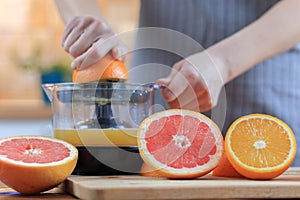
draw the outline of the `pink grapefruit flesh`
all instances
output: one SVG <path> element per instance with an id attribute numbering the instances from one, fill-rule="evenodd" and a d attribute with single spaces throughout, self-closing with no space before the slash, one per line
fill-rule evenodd
<path id="1" fill-rule="evenodd" d="M 9 159 L 17 161 L 20 161 L 24 163 L 37 163 L 41 164 L 44 163 L 48 163 L 60 161 L 70 156 L 70 149 L 65 146 L 64 144 L 55 142 L 48 140 L 42 140 L 35 138 L 14 138 L 14 139 L 7 141 L 2 142 L 0 145 L 0 155 L 4 156 Z"/>
<path id="2" fill-rule="evenodd" d="M 20 136 L 18 137 L 11 137 L 0 140 L 0 180 L 13 189 L 24 194 L 36 194 L 50 189 L 61 183 L 71 174 L 75 167 L 78 157 L 78 151 L 74 146 L 66 142 L 52 138 L 37 136 Z"/>
<path id="3" fill-rule="evenodd" d="M 192 178 L 204 175 L 208 173 L 215 168 L 221 158 L 223 149 L 223 138 L 217 125 L 211 120 L 202 114 L 190 111 L 177 109 L 173 109 L 151 115 L 142 122 L 138 132 L 139 137 L 138 144 L 142 157 L 147 164 L 150 165 L 169 178 Z"/>

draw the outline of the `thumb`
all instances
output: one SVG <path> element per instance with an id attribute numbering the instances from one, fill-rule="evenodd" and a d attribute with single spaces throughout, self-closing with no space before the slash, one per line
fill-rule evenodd
<path id="1" fill-rule="evenodd" d="M 173 67 L 170 74 L 166 77 L 164 78 L 158 79 L 156 83 L 159 84 L 166 86 L 170 85 L 171 82 L 174 78 L 180 69 L 181 69 L 183 61 L 179 61 L 181 62 L 176 63 Z"/>
<path id="2" fill-rule="evenodd" d="M 168 77 L 164 78 L 162 78 L 157 80 L 156 83 L 163 86 L 168 86 L 170 83 L 171 79 Z"/>
<path id="3" fill-rule="evenodd" d="M 167 102 L 174 101 L 172 100 L 176 99 L 175 95 L 172 92 L 167 86 L 170 84 L 171 80 L 171 78 L 169 77 L 165 78 L 162 78 L 157 80 L 156 83 L 160 85 L 165 86 L 161 89 L 161 93 L 163 97 L 164 97 Z"/>
<path id="4" fill-rule="evenodd" d="M 112 49 L 112 54 L 114 58 L 119 60 L 123 62 L 125 61 L 126 53 L 126 48 L 120 45 L 117 46 Z"/>

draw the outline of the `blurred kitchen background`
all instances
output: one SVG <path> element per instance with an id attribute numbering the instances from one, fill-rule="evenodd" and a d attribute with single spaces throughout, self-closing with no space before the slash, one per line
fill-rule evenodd
<path id="1" fill-rule="evenodd" d="M 61 37 L 64 29 L 64 25 L 57 11 L 53 0 L 0 0 L 0 102 L 0 138 L 15 135 L 52 135 L 51 122 L 51 107 L 44 99 L 41 87 L 42 77 L 50 74 L 52 77 L 58 74 L 58 81 L 63 82 L 70 81 L 71 73 L 69 65 L 72 59 L 61 47 Z M 139 0 L 98 0 L 100 9 L 107 20 L 117 33 L 131 30 L 136 28 L 139 8 Z"/>

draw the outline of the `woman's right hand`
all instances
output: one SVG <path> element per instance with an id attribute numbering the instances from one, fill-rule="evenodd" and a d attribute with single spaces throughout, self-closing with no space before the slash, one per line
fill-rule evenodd
<path id="1" fill-rule="evenodd" d="M 62 41 L 62 45 L 65 51 L 69 53 L 74 59 L 71 64 L 71 68 L 79 70 L 87 67 L 95 63 L 103 57 L 110 51 L 111 51 L 114 58 L 121 60 L 124 58 L 125 51 L 125 47 L 121 43 L 111 28 L 107 24 L 104 20 L 89 16 L 76 16 L 67 24 L 63 34 Z"/>
<path id="2" fill-rule="evenodd" d="M 161 79 L 157 80 L 158 84 L 166 86 L 161 90 L 163 96 L 168 103 L 171 108 L 178 108 L 192 110 L 198 112 L 203 112 L 211 110 L 218 102 L 220 93 L 224 84 L 224 80 L 228 74 L 228 70 L 223 61 L 214 55 L 210 54 L 206 51 L 202 51 L 186 58 L 176 63 L 173 67 L 171 72 L 168 77 Z"/>

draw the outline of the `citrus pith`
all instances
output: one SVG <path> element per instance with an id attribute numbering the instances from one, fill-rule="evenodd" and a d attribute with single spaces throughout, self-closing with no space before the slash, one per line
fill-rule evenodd
<path id="1" fill-rule="evenodd" d="M 239 173 L 248 178 L 255 179 L 272 179 L 282 174 L 292 163 L 295 157 L 296 151 L 296 141 L 292 130 L 286 123 L 279 119 L 269 115 L 263 114 L 251 114 L 249 115 L 243 116 L 234 121 L 226 133 L 225 142 L 225 150 L 227 153 L 228 159 L 233 166 Z"/>
<path id="2" fill-rule="evenodd" d="M 11 137 L 0 140 L 0 180 L 13 189 L 24 194 L 33 194 L 42 192 L 50 189 L 56 186 L 65 180 L 72 172 L 75 167 L 77 161 L 78 155 L 77 149 L 70 144 L 56 139 L 37 136 L 20 136 L 18 137 Z"/>
<path id="3" fill-rule="evenodd" d="M 162 176 L 157 170 L 145 163 L 144 162 L 141 168 L 140 173 L 141 176 L 156 177 L 162 177 Z"/>
<path id="4" fill-rule="evenodd" d="M 179 109 L 172 109 L 156 113 L 146 118 L 140 125 L 138 132 L 138 145 L 140 153 L 144 161 L 165 177 L 170 178 L 195 178 L 207 174 L 216 167 L 223 153 L 223 138 L 217 125 L 210 119 L 203 114 L 187 110 Z"/>

